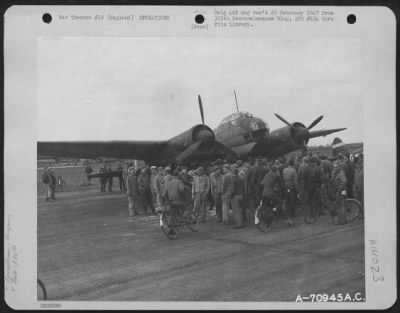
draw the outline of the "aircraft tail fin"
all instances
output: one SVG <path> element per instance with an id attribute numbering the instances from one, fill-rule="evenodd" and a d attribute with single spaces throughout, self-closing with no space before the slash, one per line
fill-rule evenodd
<path id="1" fill-rule="evenodd" d="M 335 137 L 333 140 L 332 145 L 334 145 L 339 144 L 344 142 L 338 137 Z"/>

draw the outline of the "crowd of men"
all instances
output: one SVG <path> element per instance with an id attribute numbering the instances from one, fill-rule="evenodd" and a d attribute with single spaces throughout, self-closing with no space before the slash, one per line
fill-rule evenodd
<path id="1" fill-rule="evenodd" d="M 215 207 L 217 222 L 225 224 L 233 224 L 235 228 L 243 228 L 247 219 L 249 210 L 254 210 L 262 200 L 272 201 L 277 208 L 285 200 L 287 215 L 294 217 L 300 207 L 306 208 L 316 204 L 323 206 L 328 201 L 334 202 L 347 197 L 358 199 L 363 205 L 363 155 L 353 156 L 339 154 L 336 160 L 330 160 L 326 156 L 309 154 L 303 157 L 269 159 L 263 158 L 249 158 L 245 160 L 228 161 L 219 159 L 213 162 L 193 163 L 189 166 L 165 167 L 146 166 L 142 168 L 136 168 L 127 163 L 123 170 L 122 175 L 128 197 L 128 210 L 129 216 L 137 215 L 141 209 L 146 214 L 156 214 L 155 208 L 168 205 L 170 209 L 171 221 L 175 220 L 179 210 L 196 213 L 201 223 L 206 223 L 209 211 Z"/>

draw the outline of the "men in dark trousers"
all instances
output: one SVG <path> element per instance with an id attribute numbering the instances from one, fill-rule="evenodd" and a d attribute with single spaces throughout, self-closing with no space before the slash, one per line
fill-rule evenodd
<path id="1" fill-rule="evenodd" d="M 114 191 L 112 190 L 113 180 L 113 176 L 111 175 L 110 174 L 107 178 L 108 187 L 108 191 L 110 192 Z M 108 174 L 109 173 L 112 172 L 111 166 L 109 165 L 107 169 Z"/>
<path id="2" fill-rule="evenodd" d="M 121 171 L 121 174 L 118 176 L 119 182 L 120 191 L 122 192 L 126 191 L 126 188 L 124 179 L 123 174 L 123 170 L 124 170 L 121 163 L 120 162 L 117 168 L 118 171 Z"/>
<path id="3" fill-rule="evenodd" d="M 303 175 L 304 186 L 305 198 L 305 202 L 306 210 L 308 210 L 314 205 L 321 205 L 321 197 L 320 193 L 321 189 L 322 181 L 323 178 L 321 168 L 317 165 L 317 161 L 316 157 L 311 157 L 309 160 L 309 166 L 305 168 Z"/>
<path id="4" fill-rule="evenodd" d="M 107 179 L 105 176 L 101 176 L 100 179 L 100 190 L 101 192 L 105 192 Z M 106 168 L 105 164 L 102 164 L 99 169 L 99 173 L 106 173 Z"/>

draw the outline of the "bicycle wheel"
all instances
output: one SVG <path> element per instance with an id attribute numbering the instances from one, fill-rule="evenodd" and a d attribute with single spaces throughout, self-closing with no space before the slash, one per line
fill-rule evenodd
<path id="1" fill-rule="evenodd" d="M 354 199 L 350 199 L 350 198 L 344 200 L 344 214 L 345 212 L 347 222 L 351 222 L 357 218 L 361 213 L 361 207 L 362 207 L 360 202 Z"/>
<path id="2" fill-rule="evenodd" d="M 306 213 L 304 217 L 304 222 L 307 224 L 313 224 L 317 219 L 320 213 L 319 209 L 316 205 L 312 205 L 307 211 L 306 209 Z"/>
<path id="3" fill-rule="evenodd" d="M 46 300 L 47 298 L 47 292 L 43 282 L 39 279 L 37 279 L 37 300 Z"/>
<path id="4" fill-rule="evenodd" d="M 256 225 L 257 227 L 260 231 L 265 233 L 270 231 L 273 218 L 272 213 L 272 208 L 268 207 L 262 207 L 258 209 L 257 208 L 256 214 L 257 220 L 258 218 L 258 222 Z"/>
<path id="5" fill-rule="evenodd" d="M 164 234 L 168 239 L 172 240 L 177 238 L 177 231 L 176 227 L 170 226 L 168 223 L 168 215 L 165 213 L 161 213 L 160 218 L 160 226 Z"/>

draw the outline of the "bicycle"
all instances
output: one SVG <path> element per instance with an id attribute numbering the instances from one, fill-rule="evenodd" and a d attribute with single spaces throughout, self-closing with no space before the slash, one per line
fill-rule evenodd
<path id="1" fill-rule="evenodd" d="M 164 234 L 168 239 L 172 240 L 177 238 L 179 231 L 184 229 L 185 227 L 189 228 L 193 232 L 197 232 L 199 229 L 199 225 L 197 217 L 195 214 L 190 214 L 192 215 L 188 217 L 185 210 L 179 210 L 176 219 L 177 220 L 176 224 L 171 225 L 169 222 L 170 218 L 169 205 L 165 206 L 156 208 L 156 212 L 160 214 L 160 226 Z"/>
<path id="2" fill-rule="evenodd" d="M 275 207 L 276 203 L 273 199 L 268 199 L 267 201 L 261 200 L 259 205 L 255 211 L 255 223 L 257 227 L 260 231 L 265 233 L 270 231 L 273 220 L 285 219 L 289 226 L 293 226 L 293 221 L 289 217 L 286 212 L 285 205 L 285 200 L 279 209 Z"/>
<path id="3" fill-rule="evenodd" d="M 312 224 L 317 220 L 320 215 L 321 205 L 322 205 L 320 201 L 314 201 L 316 202 L 312 203 L 310 207 L 305 209 L 304 222 L 306 224 Z"/>
<path id="4" fill-rule="evenodd" d="M 338 210 L 334 211 L 334 210 L 331 211 L 332 221 L 332 223 L 336 225 L 339 224 L 346 223 L 350 223 L 359 218 L 362 216 L 362 207 L 361 203 L 357 200 L 352 198 L 347 198 L 343 200 L 343 205 L 340 206 Z"/>
<path id="5" fill-rule="evenodd" d="M 37 299 L 40 300 L 47 300 L 47 292 L 44 284 L 38 277 L 37 280 Z"/>
<path id="6" fill-rule="evenodd" d="M 306 211 L 304 218 L 304 222 L 307 224 L 313 224 L 317 220 L 320 215 L 321 208 L 322 206 L 328 208 L 332 217 L 332 224 L 339 224 L 339 219 L 341 218 L 346 222 L 351 222 L 358 218 L 358 217 L 362 216 L 362 206 L 360 202 L 355 199 L 349 198 L 345 198 L 347 199 L 343 199 L 343 204 L 339 208 L 339 215 L 337 209 L 335 210 L 330 207 L 334 204 L 335 200 L 330 200 L 330 206 L 326 203 L 319 200 L 315 201 Z"/>

